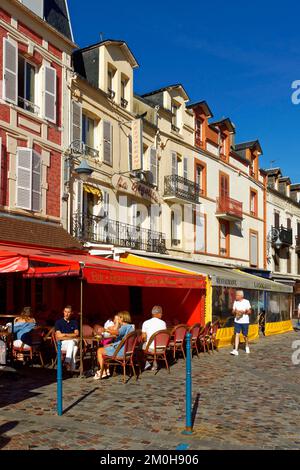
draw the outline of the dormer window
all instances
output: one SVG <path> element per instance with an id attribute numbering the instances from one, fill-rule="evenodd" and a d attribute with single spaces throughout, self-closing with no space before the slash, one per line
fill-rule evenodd
<path id="1" fill-rule="evenodd" d="M 172 103 L 171 111 L 172 113 L 172 130 L 176 132 L 178 132 L 180 131 L 179 126 L 179 115 L 178 117 L 179 110 L 179 106 L 177 103 L 173 102 Z"/>
<path id="2" fill-rule="evenodd" d="M 114 84 L 114 80 L 115 70 L 110 66 L 108 67 L 107 82 L 107 92 L 110 98 L 113 99 L 114 99 L 115 95 Z"/>
<path id="3" fill-rule="evenodd" d="M 195 145 L 198 146 L 202 146 L 203 144 L 203 123 L 202 119 L 198 118 L 195 121 Z"/>

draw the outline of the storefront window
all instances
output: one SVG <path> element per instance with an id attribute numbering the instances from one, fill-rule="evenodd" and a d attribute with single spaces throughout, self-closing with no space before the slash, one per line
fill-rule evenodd
<path id="1" fill-rule="evenodd" d="M 222 328 L 225 328 L 234 326 L 234 318 L 232 314 L 232 310 L 236 295 L 236 289 L 223 287 L 213 287 L 213 296 L 212 313 L 213 321 L 219 321 Z M 252 314 L 250 317 L 250 324 L 257 324 L 258 314 L 261 309 L 263 309 L 264 301 L 263 292 L 252 290 L 244 290 L 245 299 L 249 300 L 252 307 Z"/>
<path id="2" fill-rule="evenodd" d="M 267 292 L 267 310 L 266 321 L 270 323 L 289 320 L 290 318 L 290 310 L 292 298 L 291 294 L 286 294 Z"/>

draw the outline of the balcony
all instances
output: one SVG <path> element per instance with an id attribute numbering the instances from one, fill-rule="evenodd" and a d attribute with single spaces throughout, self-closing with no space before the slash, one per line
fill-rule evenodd
<path id="1" fill-rule="evenodd" d="M 193 203 L 199 203 L 199 196 L 203 193 L 198 184 L 183 177 L 176 175 L 170 175 L 165 177 L 164 184 L 164 199 L 169 200 L 175 202 L 182 202 L 182 200 L 187 201 Z"/>
<path id="2" fill-rule="evenodd" d="M 289 228 L 286 228 L 281 225 L 281 227 L 272 227 L 272 231 L 278 230 L 279 234 L 279 238 L 281 242 L 283 247 L 292 246 L 293 244 L 293 230 Z M 276 242 L 276 240 L 275 240 L 273 244 L 277 243 Z"/>
<path id="3" fill-rule="evenodd" d="M 112 101 L 115 97 L 115 91 L 109 88 L 108 89 L 108 93 L 107 94 L 108 96 Z"/>
<path id="4" fill-rule="evenodd" d="M 84 154 L 93 158 L 98 159 L 99 157 L 99 152 L 98 150 L 91 147 L 85 144 L 84 144 L 83 148 L 83 152 Z"/>
<path id="5" fill-rule="evenodd" d="M 171 127 L 172 131 L 176 133 L 179 133 L 180 132 L 180 128 L 178 127 L 174 124 L 172 124 Z"/>
<path id="6" fill-rule="evenodd" d="M 131 249 L 164 254 L 166 251 L 166 239 L 163 233 L 142 228 L 121 222 L 109 219 L 107 217 L 93 216 L 78 213 L 74 215 L 73 224 L 73 235 L 83 242 L 103 243 Z"/>
<path id="7" fill-rule="evenodd" d="M 243 218 L 243 204 L 240 202 L 227 196 L 222 196 L 224 197 L 217 198 L 217 207 L 216 216 L 225 220 L 234 221 L 241 221 Z"/>
<path id="8" fill-rule="evenodd" d="M 295 239 L 295 249 L 296 253 L 300 253 L 300 236 L 296 236 Z"/>

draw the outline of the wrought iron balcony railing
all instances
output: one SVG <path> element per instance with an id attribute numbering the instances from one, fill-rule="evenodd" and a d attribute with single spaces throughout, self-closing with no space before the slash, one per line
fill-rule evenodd
<path id="1" fill-rule="evenodd" d="M 36 105 L 30 101 L 24 98 L 20 97 L 18 97 L 18 106 L 23 109 L 37 115 L 40 113 L 40 108 Z"/>
<path id="2" fill-rule="evenodd" d="M 226 217 L 227 216 L 233 219 L 242 219 L 243 217 L 243 205 L 241 202 L 231 198 L 227 196 L 223 196 L 218 198 L 217 199 L 217 215 L 225 216 Z"/>
<path id="3" fill-rule="evenodd" d="M 81 213 L 74 214 L 73 225 L 73 235 L 82 241 L 109 244 L 127 248 L 164 254 L 166 251 L 166 239 L 164 234 L 160 232 L 138 227 L 128 224 L 103 217 L 90 215 L 86 215 Z"/>
<path id="4" fill-rule="evenodd" d="M 83 152 L 84 154 L 89 156 L 93 158 L 99 158 L 99 152 L 98 150 L 91 147 L 85 144 L 84 143 Z"/>
<path id="5" fill-rule="evenodd" d="M 115 91 L 109 88 L 108 89 L 108 93 L 107 93 L 109 97 L 109 98 L 113 100 L 115 97 L 115 93 L 116 95 Z"/>
<path id="6" fill-rule="evenodd" d="M 180 176 L 176 175 L 165 176 L 164 185 L 164 196 L 167 197 L 174 197 L 174 198 L 186 200 L 190 202 L 197 203 L 199 202 L 199 196 L 203 193 L 198 183 L 192 181 Z"/>
<path id="7" fill-rule="evenodd" d="M 286 228 L 281 225 L 280 227 L 272 227 L 272 230 L 278 230 L 279 234 L 279 239 L 281 242 L 283 246 L 292 246 L 293 244 L 293 230 L 289 228 Z M 276 240 L 274 240 L 274 245 L 276 242 Z"/>

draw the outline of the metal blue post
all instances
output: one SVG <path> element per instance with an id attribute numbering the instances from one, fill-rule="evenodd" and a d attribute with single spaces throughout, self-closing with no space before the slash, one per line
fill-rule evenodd
<path id="1" fill-rule="evenodd" d="M 183 434 L 190 435 L 193 433 L 192 426 L 193 428 L 192 421 L 192 365 L 191 361 L 192 357 L 191 350 L 191 342 L 192 334 L 187 332 L 186 337 L 186 428 Z"/>
<path id="2" fill-rule="evenodd" d="M 63 399 L 62 378 L 62 370 L 61 349 L 61 341 L 58 341 L 57 344 L 57 412 L 58 416 L 62 416 L 63 412 Z"/>

